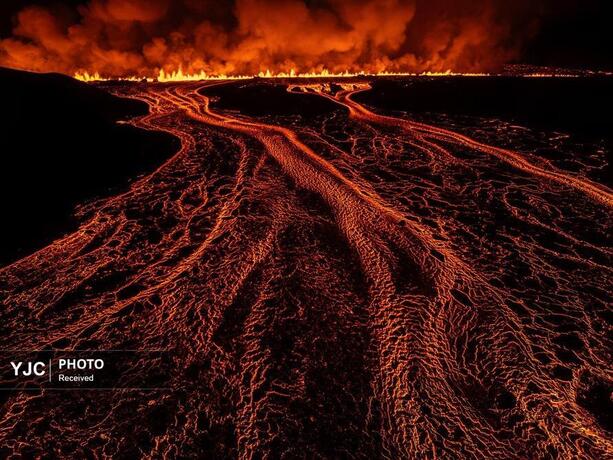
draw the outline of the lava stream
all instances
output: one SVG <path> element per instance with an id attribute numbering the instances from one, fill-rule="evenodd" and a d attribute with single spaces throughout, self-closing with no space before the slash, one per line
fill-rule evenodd
<path id="1" fill-rule="evenodd" d="M 371 89 L 368 84 L 357 84 L 339 85 L 349 87 L 339 91 L 333 96 L 326 92 L 327 85 L 316 84 L 314 85 L 290 85 L 287 91 L 304 91 L 313 90 L 318 94 L 345 106 L 349 111 L 351 117 L 364 122 L 399 128 L 413 135 L 418 134 L 442 142 L 456 143 L 481 152 L 492 155 L 504 162 L 518 169 L 581 191 L 593 198 L 608 206 L 613 206 L 613 192 L 607 187 L 579 177 L 553 170 L 546 170 L 532 163 L 517 152 L 484 144 L 464 135 L 445 129 L 404 119 L 377 114 L 351 99 L 352 95 Z"/>

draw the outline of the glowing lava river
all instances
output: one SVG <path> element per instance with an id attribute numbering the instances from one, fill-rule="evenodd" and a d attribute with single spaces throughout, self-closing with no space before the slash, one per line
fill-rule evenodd
<path id="1" fill-rule="evenodd" d="M 170 349 L 172 364 L 165 390 L 137 391 L 6 393 L 0 420 L 0 436 L 5 454 L 19 451 L 26 443 L 33 453 L 95 457 L 206 458 L 604 458 L 613 454 L 610 288 L 613 268 L 610 240 L 613 191 L 581 170 L 571 171 L 524 148 L 515 147 L 503 128 L 463 129 L 447 119 L 436 123 L 358 103 L 368 83 L 275 83 L 277 97 L 311 107 L 311 113 L 268 114 L 222 106 L 230 86 L 239 98 L 262 83 L 191 82 L 166 84 L 109 84 L 106 88 L 118 95 L 140 99 L 150 106 L 150 115 L 129 121 L 140 128 L 170 132 L 181 140 L 182 148 L 156 170 L 134 182 L 126 193 L 82 205 L 80 228 L 41 250 L 0 269 L 2 349 Z"/>

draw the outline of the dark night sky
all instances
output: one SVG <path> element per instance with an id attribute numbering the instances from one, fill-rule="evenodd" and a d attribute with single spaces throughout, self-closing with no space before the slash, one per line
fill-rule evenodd
<path id="1" fill-rule="evenodd" d="M 548 65 L 557 65 L 569 67 L 581 67 L 599 69 L 613 69 L 613 35 L 611 21 L 613 17 L 608 6 L 612 2 L 605 0 L 560 0 L 553 3 L 560 6 L 551 8 L 551 12 L 543 21 L 538 33 L 525 49 L 524 60 L 529 63 Z"/>
<path id="2" fill-rule="evenodd" d="M 572 68 L 587 68 L 605 70 L 613 70 L 613 34 L 611 26 L 611 15 L 607 6 L 611 0 L 534 0 L 535 11 L 539 9 L 543 11 L 538 32 L 523 46 L 521 62 L 528 64 L 558 66 Z M 16 12 L 28 5 L 43 5 L 66 17 L 76 19 L 78 18 L 75 7 L 86 2 L 85 0 L 66 0 L 62 2 L 55 0 L 1 0 L 0 5 L 0 38 L 9 37 L 14 24 Z M 319 0 L 306 0 L 307 4 L 322 2 Z M 499 0 L 481 0 L 495 3 Z"/>

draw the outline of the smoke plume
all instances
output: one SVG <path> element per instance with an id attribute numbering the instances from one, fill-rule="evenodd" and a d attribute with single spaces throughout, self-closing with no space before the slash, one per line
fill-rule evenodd
<path id="1" fill-rule="evenodd" d="M 77 9 L 76 14 L 57 14 L 54 10 L 40 6 L 29 6 L 16 13 L 12 36 L 0 40 L 0 65 L 35 71 L 55 71 L 70 74 L 85 71 L 110 76 L 155 75 L 161 68 L 168 72 L 181 68 L 186 73 L 205 72 L 209 74 L 256 74 L 261 71 L 286 72 L 292 69 L 299 72 L 328 70 L 332 72 L 354 71 L 483 71 L 492 70 L 517 57 L 525 40 L 535 31 L 539 15 L 527 0 L 511 2 L 490 0 L 237 0 L 231 3 L 212 0 L 92 0 Z"/>

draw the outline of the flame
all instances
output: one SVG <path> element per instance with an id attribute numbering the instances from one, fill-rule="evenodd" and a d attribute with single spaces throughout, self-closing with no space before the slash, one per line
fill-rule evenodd
<path id="1" fill-rule="evenodd" d="M 98 72 L 90 73 L 86 71 L 82 72 L 77 72 L 72 76 L 76 79 L 84 82 L 107 81 L 141 81 L 145 80 L 152 83 L 155 79 L 148 77 L 138 77 L 134 76 L 126 77 L 120 77 L 114 78 L 101 76 Z"/>
<path id="2" fill-rule="evenodd" d="M 215 80 L 237 80 L 255 78 L 278 78 L 282 79 L 291 78 L 345 78 L 365 76 L 409 76 L 414 77 L 418 76 L 429 77 L 452 76 L 489 76 L 492 74 L 484 73 L 459 73 L 448 70 L 444 72 L 432 72 L 430 71 L 418 73 L 404 72 L 389 72 L 385 71 L 373 73 L 363 71 L 359 72 L 331 72 L 326 69 L 315 72 L 298 72 L 294 69 L 291 69 L 287 72 L 271 72 L 270 70 L 262 71 L 255 75 L 239 75 L 217 74 L 209 74 L 203 71 L 196 73 L 185 73 L 180 69 L 168 72 L 161 68 L 156 77 L 135 76 L 123 77 L 115 77 L 101 76 L 98 72 L 90 73 L 87 71 L 77 72 L 73 75 L 75 79 L 86 82 L 105 81 L 126 81 L 169 82 Z"/>
<path id="3" fill-rule="evenodd" d="M 446 77 L 450 76 L 467 77 L 483 77 L 492 76 L 498 74 L 456 72 L 449 70 L 442 72 L 425 71 L 420 73 L 410 72 L 395 72 L 383 71 L 374 73 L 365 71 L 355 72 L 346 71 L 342 72 L 332 72 L 326 69 L 320 71 L 298 72 L 294 69 L 284 72 L 261 71 L 257 74 L 252 75 L 214 74 L 209 74 L 203 71 L 196 73 L 185 73 L 180 66 L 177 70 L 167 71 L 160 69 L 155 77 L 142 76 L 114 77 L 101 75 L 97 72 L 91 73 L 87 71 L 77 72 L 73 75 L 75 79 L 85 82 L 107 81 L 158 82 L 171 82 L 217 80 L 239 80 L 255 78 L 285 79 L 292 78 L 346 78 L 368 76 L 393 76 L 416 77 Z M 572 78 L 580 76 L 574 73 L 544 72 L 528 72 L 517 75 L 527 78 Z"/>

